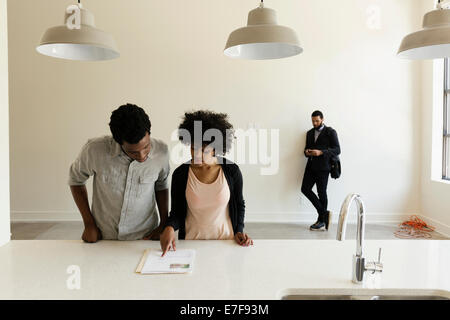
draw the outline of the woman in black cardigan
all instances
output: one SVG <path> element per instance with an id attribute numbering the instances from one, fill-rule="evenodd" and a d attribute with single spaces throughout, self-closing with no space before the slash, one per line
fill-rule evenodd
<path id="1" fill-rule="evenodd" d="M 175 237 L 175 231 L 179 230 L 179 239 L 185 239 L 187 233 L 193 230 L 186 230 L 186 220 L 195 221 L 193 214 L 195 207 L 199 207 L 198 203 L 188 199 L 186 195 L 192 193 L 191 187 L 193 182 L 199 183 L 202 188 L 216 187 L 216 189 L 203 189 L 203 194 L 199 194 L 197 200 L 212 191 L 213 195 L 211 210 L 211 214 L 215 214 L 214 209 L 221 206 L 220 197 L 225 197 L 226 211 L 221 212 L 222 217 L 218 217 L 216 221 L 222 219 L 228 221 L 229 231 L 225 222 L 222 228 L 203 222 L 187 226 L 197 230 L 197 239 L 203 239 L 204 234 L 215 234 L 220 229 L 223 235 L 224 229 L 227 237 L 235 240 L 239 245 L 246 246 L 253 245 L 253 240 L 243 231 L 244 227 L 245 205 L 242 192 L 243 184 L 241 172 L 238 165 L 223 157 L 219 156 L 228 153 L 234 138 L 234 131 L 225 114 L 208 111 L 198 111 L 190 113 L 186 113 L 182 122 L 179 127 L 179 138 L 182 143 L 191 146 L 191 160 L 176 168 L 172 176 L 171 189 L 171 211 L 163 232 L 160 237 L 161 248 L 164 254 L 171 248 L 176 250 Z M 218 194 L 213 194 L 217 188 L 216 182 L 221 178 L 225 177 L 226 183 L 222 180 L 223 190 Z M 216 195 L 219 199 L 216 207 L 214 203 Z M 196 220 L 203 216 L 197 215 Z"/>

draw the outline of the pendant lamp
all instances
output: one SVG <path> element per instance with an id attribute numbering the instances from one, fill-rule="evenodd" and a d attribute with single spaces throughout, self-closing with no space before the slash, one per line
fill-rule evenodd
<path id="1" fill-rule="evenodd" d="M 40 53 L 51 57 L 72 60 L 91 61 L 108 60 L 120 57 L 115 41 L 111 35 L 97 28 L 96 28 L 93 14 L 82 6 L 78 0 L 78 4 L 73 6 L 75 7 L 73 12 L 66 11 L 65 18 L 65 24 L 63 25 L 50 28 L 45 32 L 36 50 Z M 79 18 L 77 27 L 69 28 L 68 20 L 72 19 L 72 23 L 77 19 L 73 20 L 74 14 L 79 14 Z"/>
<path id="2" fill-rule="evenodd" d="M 417 32 L 407 35 L 402 42 L 398 53 L 398 57 L 407 59 L 416 60 L 438 59 L 443 58 L 450 57 L 450 9 L 448 9 L 449 1 L 445 1 L 447 3 L 444 7 L 444 1 L 441 0 L 437 3 L 437 9 L 426 13 L 423 20 L 423 29 Z"/>
<path id="3" fill-rule="evenodd" d="M 269 8 L 265 8 L 262 0 L 259 7 L 249 12 L 248 17 L 248 26 L 237 29 L 230 34 L 224 51 L 225 55 L 232 58 L 251 59 L 255 60 L 274 59 L 284 58 L 297 55 L 303 52 L 303 48 L 301 47 L 296 33 L 293 29 L 283 26 L 277 24 L 277 15 L 275 10 Z"/>

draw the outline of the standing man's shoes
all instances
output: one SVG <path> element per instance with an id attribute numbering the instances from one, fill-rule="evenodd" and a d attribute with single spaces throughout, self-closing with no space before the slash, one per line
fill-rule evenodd
<path id="1" fill-rule="evenodd" d="M 326 227 L 326 224 L 324 222 L 316 221 L 316 223 L 314 223 L 314 224 L 310 226 L 310 230 L 313 231 L 325 231 Z"/>
<path id="2" fill-rule="evenodd" d="M 332 219 L 332 213 L 331 211 L 327 211 L 327 213 L 324 218 L 325 228 L 327 230 L 329 229 L 329 225 Z"/>

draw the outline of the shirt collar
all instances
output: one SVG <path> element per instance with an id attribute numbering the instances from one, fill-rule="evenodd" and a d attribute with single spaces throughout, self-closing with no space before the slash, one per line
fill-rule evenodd
<path id="1" fill-rule="evenodd" d="M 326 125 L 322 124 L 321 127 L 320 127 L 317 129 L 314 130 L 321 132 L 319 131 L 322 131 L 325 126 Z"/>
<path id="2" fill-rule="evenodd" d="M 119 155 L 123 152 L 121 148 L 120 144 L 115 141 L 114 138 L 111 138 L 110 153 L 112 157 L 115 157 Z"/>

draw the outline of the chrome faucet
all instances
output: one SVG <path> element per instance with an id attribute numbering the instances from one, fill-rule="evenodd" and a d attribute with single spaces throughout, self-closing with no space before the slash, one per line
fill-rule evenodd
<path id="1" fill-rule="evenodd" d="M 365 258 L 363 256 L 363 246 L 365 226 L 365 211 L 364 204 L 359 194 L 349 194 L 346 198 L 342 205 L 339 217 L 339 220 L 337 232 L 337 240 L 341 241 L 345 239 L 345 235 L 346 229 L 348 212 L 353 201 L 356 201 L 357 205 L 357 220 L 356 253 L 353 257 L 352 276 L 352 281 L 358 284 L 362 283 L 364 279 L 364 273 L 367 271 L 372 271 L 372 273 L 378 272 L 382 272 L 383 268 L 383 265 L 380 260 L 381 258 L 381 248 L 379 249 L 378 262 L 369 261 L 371 262 L 365 262 Z"/>

